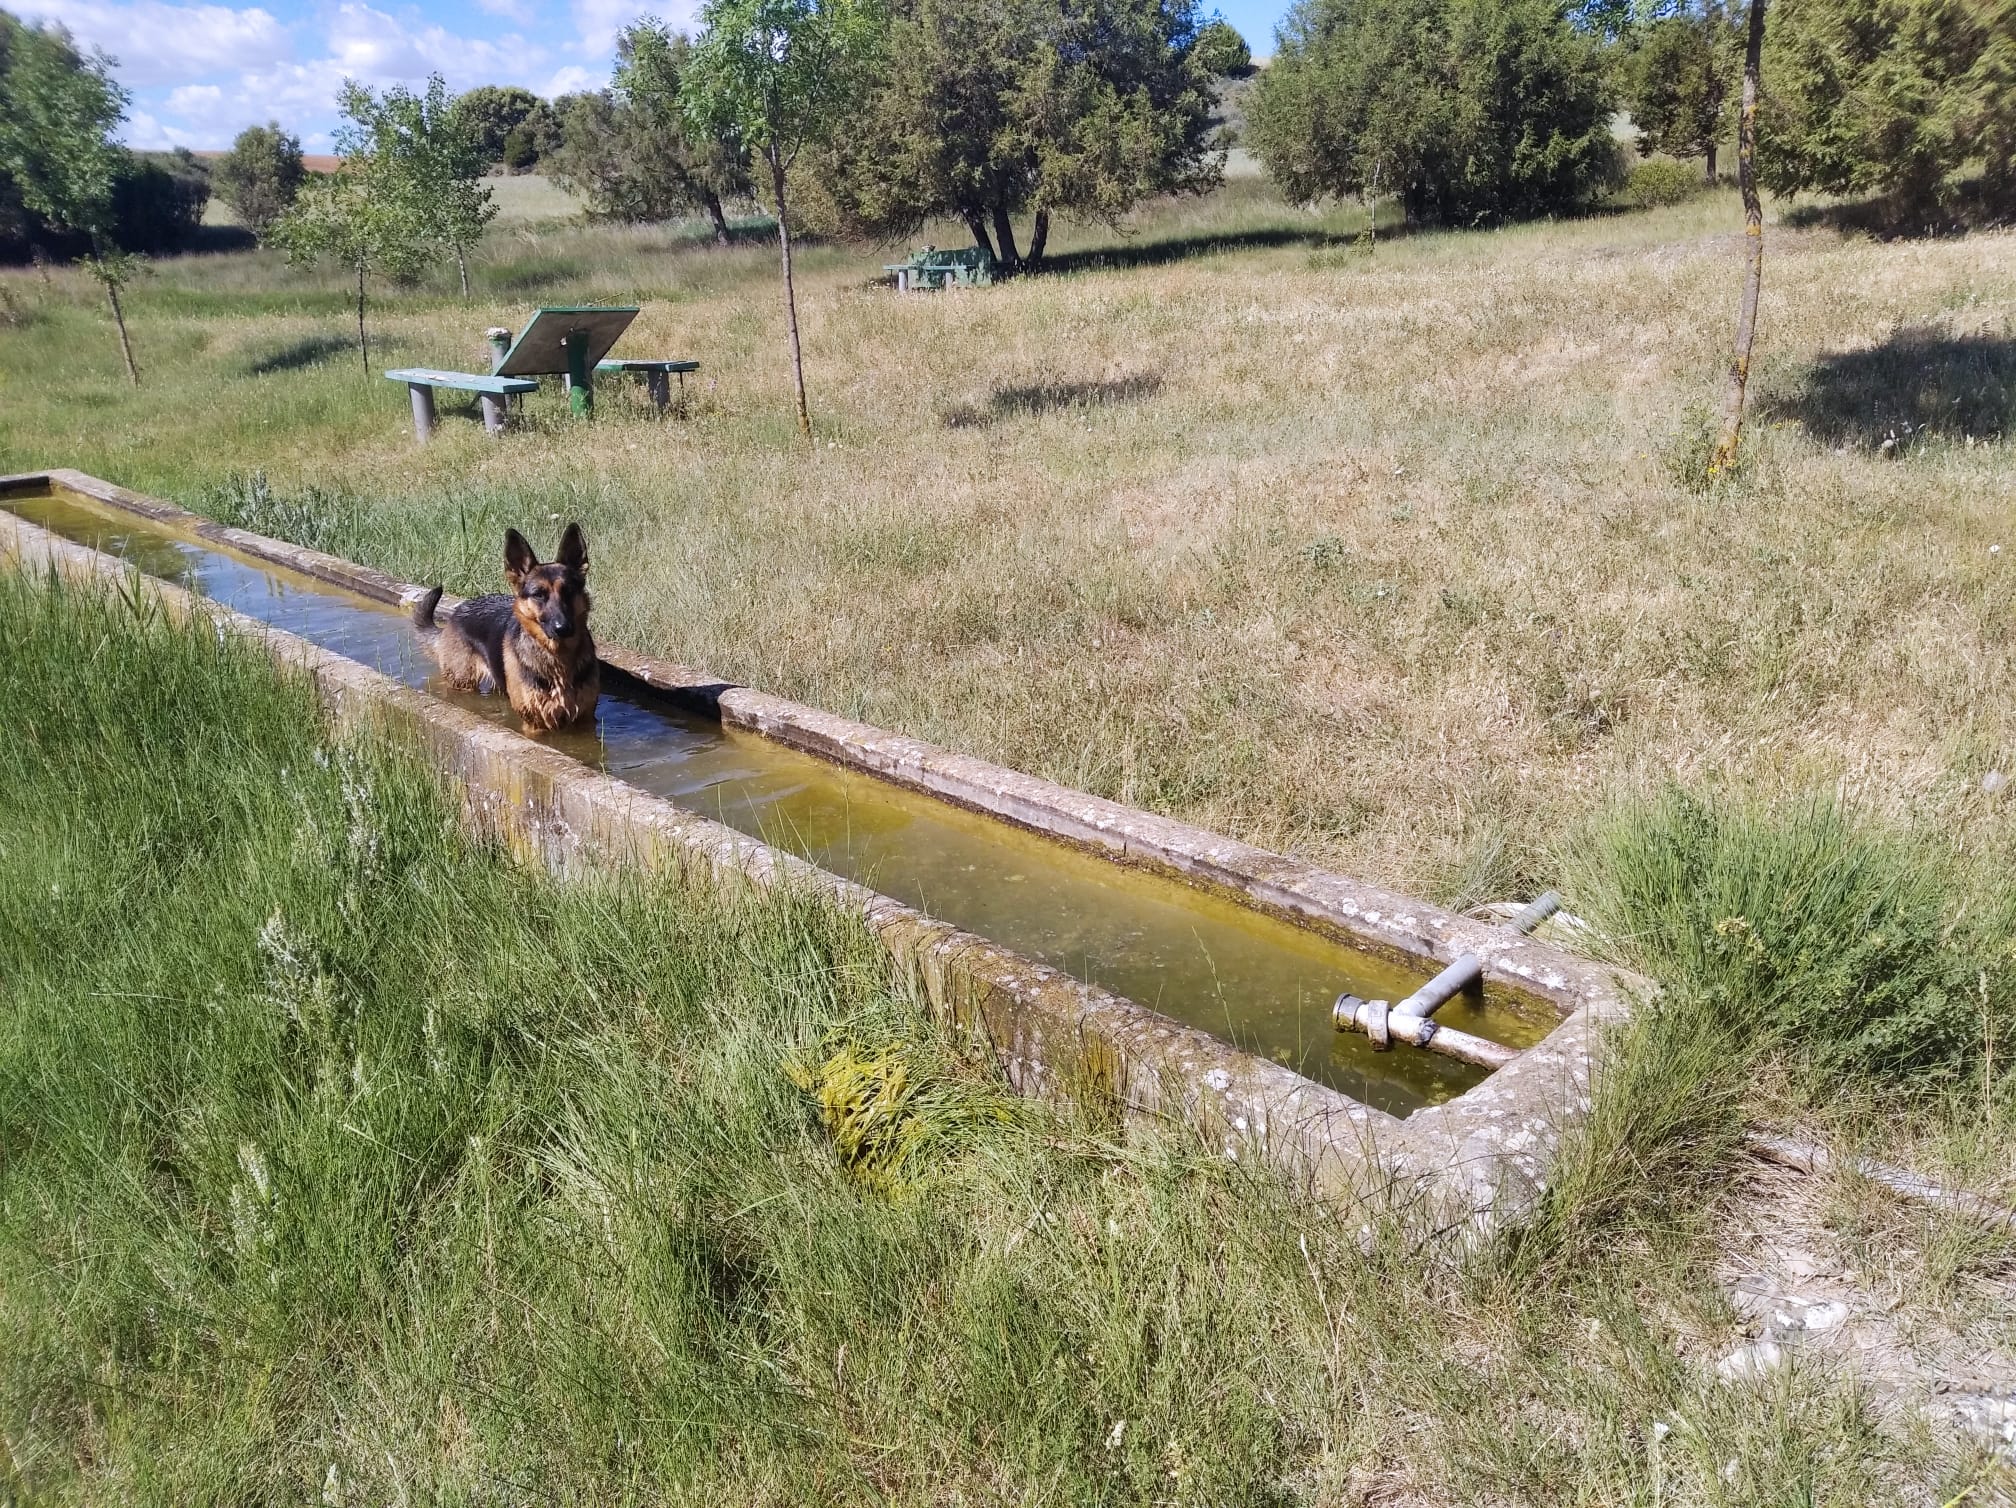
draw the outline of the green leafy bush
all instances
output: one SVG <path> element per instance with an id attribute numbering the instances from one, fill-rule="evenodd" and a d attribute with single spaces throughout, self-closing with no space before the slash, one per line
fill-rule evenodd
<path id="1" fill-rule="evenodd" d="M 1705 185 L 1699 173 L 1685 164 L 1669 159 L 1652 159 L 1638 164 L 1632 168 L 1626 187 L 1627 198 L 1642 208 L 1655 208 L 1681 203 L 1699 193 Z"/>
<path id="2" fill-rule="evenodd" d="M 1841 1075 L 1926 1087 L 1965 1072 L 2010 1020 L 2012 982 L 2008 951 L 1988 918 L 1957 903 L 1961 888 L 1946 856 L 1860 820 L 1829 797 L 1782 805 L 1669 791 L 1614 817 L 1600 835 L 1576 900 L 1626 957 L 1671 989 L 1724 1017 L 1737 1034 L 1786 1049 L 1822 1083 Z"/>

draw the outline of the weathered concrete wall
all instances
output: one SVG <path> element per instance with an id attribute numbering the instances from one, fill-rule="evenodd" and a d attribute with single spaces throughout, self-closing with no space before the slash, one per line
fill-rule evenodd
<path id="1" fill-rule="evenodd" d="M 1634 982 L 1542 943 L 1190 827 L 632 653 L 604 647 L 604 662 L 624 674 L 792 746 L 1243 899 L 1359 945 L 1429 968 L 1473 950 L 1497 987 L 1543 1001 L 1566 1019 L 1544 1042 L 1457 1099 L 1399 1121 L 1291 1072 L 821 870 L 290 635 L 156 581 L 149 588 L 176 612 L 203 612 L 309 671 L 338 720 L 386 725 L 428 747 L 467 787 L 472 813 L 557 867 L 588 857 L 696 870 L 714 880 L 803 885 L 862 915 L 943 1018 L 987 1037 L 1019 1090 L 1042 1094 L 1106 1091 L 1133 1113 L 1181 1116 L 1234 1155 L 1260 1155 L 1334 1193 L 1400 1184 L 1477 1212 L 1536 1192 L 1559 1133 L 1587 1104 L 1592 1039 Z M 235 529 L 73 471 L 0 479 L 0 492 L 49 482 L 388 603 L 408 599 L 420 589 L 363 566 Z M 11 561 L 51 561 L 75 577 L 123 579 L 126 566 L 0 512 L 0 548 Z"/>

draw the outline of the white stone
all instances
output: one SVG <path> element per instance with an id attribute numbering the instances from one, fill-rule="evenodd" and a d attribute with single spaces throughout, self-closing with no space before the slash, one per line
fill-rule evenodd
<path id="1" fill-rule="evenodd" d="M 1775 1342 L 1763 1340 L 1738 1348 L 1721 1359 L 1717 1365 L 1718 1375 L 1725 1381 L 1760 1381 L 1783 1361 L 1783 1349 Z"/>
<path id="2" fill-rule="evenodd" d="M 1808 1331 L 1821 1332 L 1833 1330 L 1844 1324 L 1850 1314 L 1847 1303 L 1836 1300 L 1808 1306 L 1803 1316 L 1804 1326 Z"/>

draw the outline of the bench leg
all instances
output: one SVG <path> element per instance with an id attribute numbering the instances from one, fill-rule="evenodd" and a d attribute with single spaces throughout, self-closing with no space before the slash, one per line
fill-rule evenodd
<path id="1" fill-rule="evenodd" d="M 647 391 L 658 414 L 662 417 L 670 408 L 670 378 L 668 373 L 655 371 L 645 373 Z"/>
<path id="2" fill-rule="evenodd" d="M 416 443 L 425 444 L 431 436 L 435 421 L 435 406 L 432 386 L 420 383 L 409 383 L 409 387 Z"/>
<path id="3" fill-rule="evenodd" d="M 485 393 L 479 395 L 485 429 L 492 436 L 500 434 L 506 429 L 508 396 Z"/>
<path id="4" fill-rule="evenodd" d="M 683 371 L 677 374 L 678 378 L 679 394 L 677 411 L 678 417 L 683 420 L 688 417 L 688 411 L 685 387 L 685 375 Z"/>

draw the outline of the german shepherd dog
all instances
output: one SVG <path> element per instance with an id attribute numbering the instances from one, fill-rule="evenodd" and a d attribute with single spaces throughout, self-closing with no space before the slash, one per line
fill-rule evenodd
<path id="1" fill-rule="evenodd" d="M 437 586 L 412 606 L 412 622 L 423 637 L 431 636 L 433 652 L 448 683 L 461 690 L 504 691 L 528 731 L 543 732 L 575 723 L 591 715 L 599 696 L 599 663 L 587 622 L 592 603 L 585 582 L 589 562 L 580 525 L 568 523 L 553 562 L 542 565 L 523 536 L 513 528 L 505 533 L 505 575 L 510 592 L 467 599 L 437 623 L 435 610 L 444 591 Z"/>

